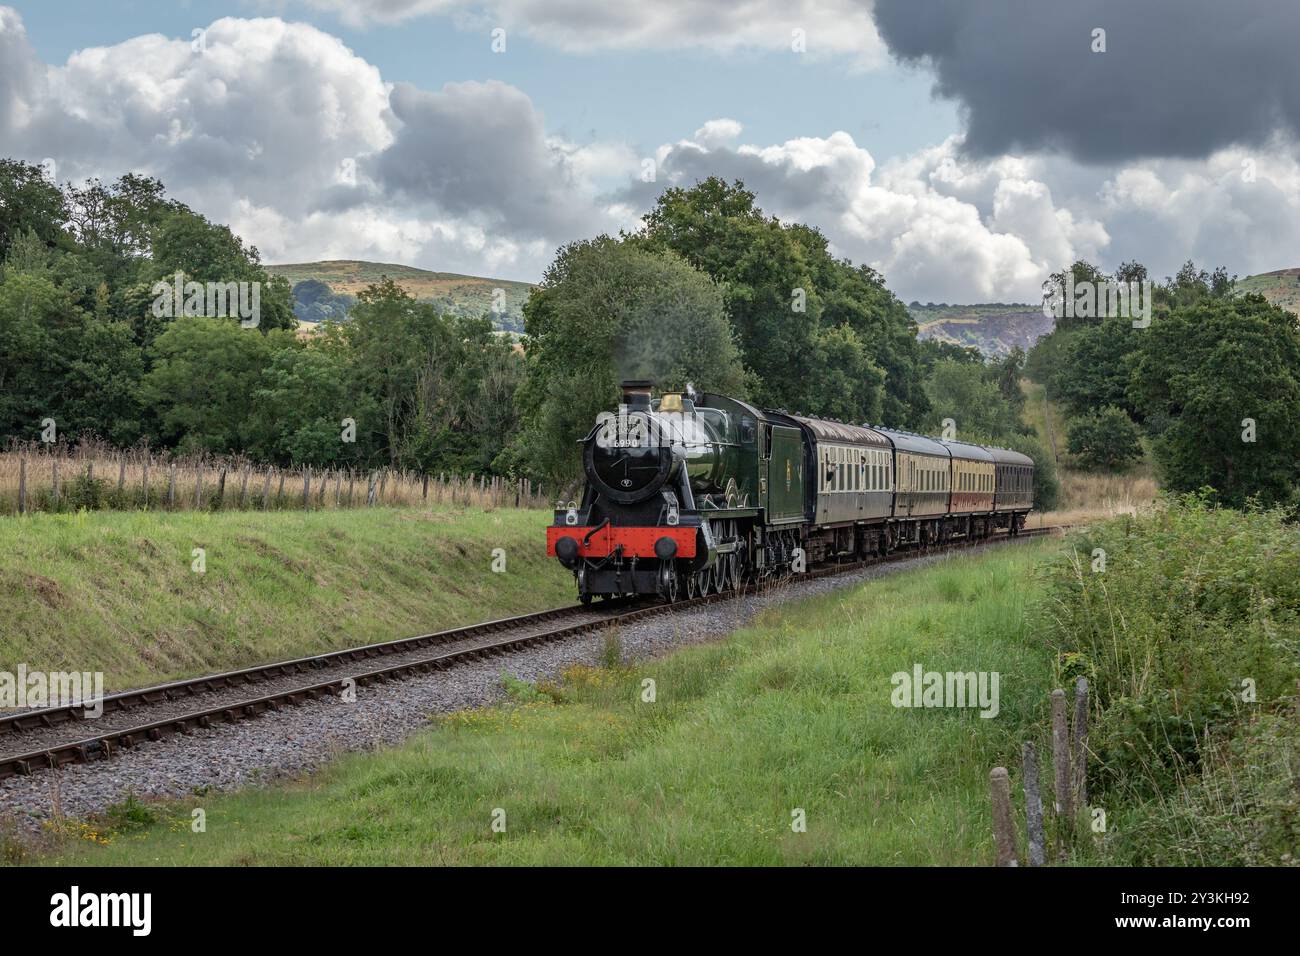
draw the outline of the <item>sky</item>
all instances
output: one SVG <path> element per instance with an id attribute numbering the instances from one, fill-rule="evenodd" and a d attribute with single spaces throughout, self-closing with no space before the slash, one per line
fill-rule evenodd
<path id="1" fill-rule="evenodd" d="M 1300 60 L 1293 56 L 1300 6 L 1283 0 L 1144 0 L 928 0 L 665 0 L 632 4 L 595 0 L 205 0 L 76 0 L 0 3 L 0 154 L 45 163 L 60 182 L 141 172 L 159 177 L 174 197 L 235 230 L 270 262 L 357 258 L 536 282 L 561 244 L 635 227 L 663 189 L 713 175 L 743 180 L 767 213 L 820 228 L 838 255 L 874 266 L 905 302 L 1036 301 L 1046 275 L 1084 257 L 1108 270 L 1135 258 L 1163 277 L 1187 259 L 1242 275 L 1300 265 Z"/>

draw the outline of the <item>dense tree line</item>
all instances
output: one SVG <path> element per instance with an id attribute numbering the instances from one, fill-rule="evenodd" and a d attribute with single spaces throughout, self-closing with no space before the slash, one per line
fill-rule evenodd
<path id="1" fill-rule="evenodd" d="M 1026 365 L 1029 376 L 1044 385 L 1073 421 L 1069 443 L 1086 465 L 1115 469 L 1135 460 L 1138 429 L 1150 446 L 1163 486 L 1182 493 L 1212 488 L 1224 502 L 1238 507 L 1254 496 L 1266 504 L 1295 502 L 1300 465 L 1300 334 L 1296 316 L 1253 294 L 1236 295 L 1233 278 L 1222 267 L 1209 273 L 1188 262 L 1173 276 L 1153 284 L 1150 318 L 1127 315 L 1064 316 L 1032 349 Z M 1052 281 L 1097 282 L 1147 280 L 1147 269 L 1135 262 L 1124 263 L 1112 278 L 1085 261 L 1076 263 Z"/>
<path id="2" fill-rule="evenodd" d="M 1300 366 L 1294 317 L 1254 297 L 1234 297 L 1232 277 L 1187 266 L 1154 289 L 1153 322 L 1136 329 L 1128 316 L 1066 315 L 1032 351 L 987 361 L 974 350 L 918 339 L 909 312 L 872 269 L 834 257 L 817 229 L 768 216 L 741 183 L 709 178 L 690 188 L 668 188 L 634 232 L 573 243 L 561 249 L 524 308 L 525 347 L 521 352 L 484 317 L 449 314 L 386 280 L 360 293 L 344 321 L 325 321 L 313 336 L 297 336 L 289 286 L 263 269 L 257 250 L 175 200 L 153 179 L 128 174 L 112 184 L 52 185 L 35 166 L 4 160 L 0 172 L 0 437 L 37 438 L 50 418 L 66 440 L 94 435 L 124 446 L 141 442 L 188 451 L 243 454 L 267 462 L 330 466 L 384 464 L 433 471 L 490 471 L 564 481 L 578 476 L 577 441 L 615 400 L 620 378 L 649 377 L 661 386 L 722 391 L 767 407 L 854 422 L 868 422 L 1018 448 L 1039 462 L 1039 504 L 1048 508 L 1055 497 L 1054 463 L 1023 420 L 1022 374 L 1044 383 L 1074 421 L 1069 445 L 1078 463 L 1119 469 L 1135 458 L 1138 434 L 1152 448 L 1166 483 L 1181 490 L 1211 485 L 1236 504 L 1252 494 L 1283 501 L 1296 483 Z M 232 317 L 157 308 L 159 284 L 256 282 L 261 290 L 260 318 L 254 329 Z M 1053 279 L 1104 283 L 1112 277 L 1081 261 Z M 1147 270 L 1131 261 L 1115 271 L 1116 280 L 1143 282 Z"/>
<path id="3" fill-rule="evenodd" d="M 0 165 L 0 438 L 48 438 L 51 419 L 59 439 L 102 438 L 124 447 L 142 442 L 189 452 L 236 453 L 279 464 L 384 464 L 428 470 L 485 471 L 516 428 L 514 393 L 522 376 L 523 360 L 484 318 L 446 316 L 385 281 L 359 296 L 348 322 L 329 325 L 325 334 L 299 339 L 287 280 L 268 275 L 255 248 L 166 195 L 161 182 L 130 174 L 111 184 L 57 187 L 35 166 L 5 159 Z M 211 299 L 180 297 L 161 308 L 159 290 L 179 284 L 256 284 L 260 296 L 255 326 L 227 308 L 220 316 L 210 313 Z"/>

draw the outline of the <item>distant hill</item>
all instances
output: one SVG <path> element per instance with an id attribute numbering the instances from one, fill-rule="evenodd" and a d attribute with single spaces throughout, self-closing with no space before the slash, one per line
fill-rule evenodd
<path id="1" fill-rule="evenodd" d="M 425 270 L 403 265 L 351 260 L 333 260 L 319 262 L 265 266 L 269 273 L 284 276 L 294 288 L 295 313 L 301 321 L 312 323 L 328 318 L 345 318 L 358 292 L 387 276 L 417 299 L 433 303 L 446 313 L 480 316 L 492 312 L 494 292 L 499 289 L 503 292 L 504 309 L 492 317 L 497 328 L 520 333 L 523 328 L 522 308 L 532 286 L 522 282 Z M 322 290 L 318 283 L 323 283 L 329 290 Z"/>
<path id="2" fill-rule="evenodd" d="M 1016 345 L 1027 352 L 1039 338 L 1052 330 L 1053 320 L 1043 314 L 1041 305 L 996 303 L 969 305 L 955 305 L 912 302 L 908 308 L 918 326 L 918 339 L 936 339 L 966 347 L 975 347 L 987 357 L 1004 356 Z"/>
<path id="3" fill-rule="evenodd" d="M 1244 293 L 1253 292 L 1261 294 L 1273 304 L 1300 315 L 1300 268 L 1288 268 L 1242 278 L 1237 281 L 1235 287 L 1238 292 Z"/>

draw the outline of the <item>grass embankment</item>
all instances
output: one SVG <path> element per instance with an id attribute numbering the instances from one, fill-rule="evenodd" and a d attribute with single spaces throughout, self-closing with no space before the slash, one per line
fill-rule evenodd
<path id="1" fill-rule="evenodd" d="M 318 776 L 299 783 L 157 807 L 133 806 L 116 818 L 138 824 L 109 835 L 109 846 L 66 845 L 61 860 L 81 864 L 718 864 L 985 864 L 992 860 L 988 797 L 989 768 L 1016 758 L 1022 738 L 1043 725 L 1053 666 L 1025 611 L 1035 592 L 1034 560 L 1059 545 L 1043 541 L 958 561 L 772 610 L 728 639 L 629 667 L 574 668 L 557 687 L 513 684 L 511 704 L 444 717 L 396 751 L 343 757 Z M 996 671 L 1001 675 L 999 715 L 985 720 L 973 709 L 900 709 L 891 705 L 891 675 L 919 664 L 933 671 Z M 190 832 L 190 807 L 202 803 L 207 832 Z M 806 813 L 806 833 L 791 829 L 797 810 Z M 646 679 L 655 681 L 655 701 L 642 700 Z M 496 810 L 504 812 L 504 833 L 491 829 Z"/>
<path id="2" fill-rule="evenodd" d="M 0 671 L 13 671 L 20 662 L 41 670 L 103 671 L 108 688 L 119 688 L 395 638 L 573 602 L 573 579 L 544 554 L 544 512 L 507 509 L 487 512 L 448 507 L 434 510 L 380 509 L 266 513 L 85 513 L 0 519 Z M 506 572 L 491 571 L 494 548 L 506 550 Z M 195 548 L 204 548 L 205 573 L 193 571 Z"/>

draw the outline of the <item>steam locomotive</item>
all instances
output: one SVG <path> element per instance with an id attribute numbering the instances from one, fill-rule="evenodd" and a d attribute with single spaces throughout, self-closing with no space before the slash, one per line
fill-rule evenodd
<path id="1" fill-rule="evenodd" d="M 669 601 L 734 589 L 750 578 L 801 570 L 821 562 L 886 554 L 900 546 L 941 544 L 955 538 L 984 539 L 1001 530 L 1018 535 L 1033 504 L 1033 461 L 1027 456 L 1005 449 L 945 440 L 874 426 L 854 425 L 759 409 L 742 401 L 715 394 L 691 395 L 669 391 L 654 399 L 651 381 L 624 381 L 618 411 L 602 413 L 581 445 L 586 482 L 581 499 L 556 508 L 554 524 L 547 529 L 547 551 L 574 573 L 582 602 L 597 596 L 658 595 Z"/>

